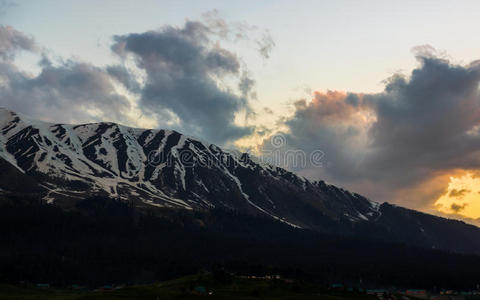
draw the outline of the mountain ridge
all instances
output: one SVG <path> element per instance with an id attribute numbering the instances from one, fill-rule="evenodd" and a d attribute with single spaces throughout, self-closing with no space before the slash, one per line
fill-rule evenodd
<path id="1" fill-rule="evenodd" d="M 357 194 L 321 181 L 311 181 L 284 169 L 255 161 L 246 153 L 235 153 L 171 130 L 130 128 L 116 123 L 59 124 L 34 121 L 20 114 L 0 108 L 0 159 L 13 166 L 27 178 L 36 180 L 43 190 L 40 197 L 65 209 L 73 209 L 79 200 L 95 195 L 106 196 L 132 202 L 135 206 L 145 210 L 169 209 L 206 210 L 214 208 L 234 210 L 253 215 L 262 215 L 295 227 L 327 233 L 372 237 L 451 251 L 480 253 L 480 229 L 466 224 L 402 208 L 386 203 L 380 204 Z M 8 192 L 9 187 L 4 185 L 2 193 Z"/>
<path id="2" fill-rule="evenodd" d="M 276 207 L 270 199 L 270 209 L 255 201 L 243 190 L 241 180 L 236 176 L 236 172 L 251 170 L 272 174 L 278 179 L 283 176 L 306 189 L 306 185 L 320 185 L 325 188 L 331 186 L 320 182 L 313 182 L 278 167 L 253 162 L 247 154 L 235 155 L 230 151 L 226 151 L 213 144 L 208 144 L 183 135 L 175 131 L 131 128 L 113 123 L 90 123 L 77 125 L 67 124 L 57 124 L 32 121 L 13 112 L 4 110 L 2 118 L 2 150 L 0 156 L 25 173 L 39 173 L 53 177 L 60 177 L 68 181 L 93 182 L 98 192 L 105 192 L 112 197 L 135 194 L 141 191 L 154 199 L 148 205 L 178 206 L 189 209 L 215 206 L 219 203 L 205 202 L 205 194 L 212 193 L 203 181 L 202 176 L 195 178 L 196 182 L 192 182 L 193 171 L 207 172 L 212 169 L 223 172 L 222 184 L 250 207 L 276 218 L 270 210 Z M 118 193 L 121 188 L 131 188 L 130 194 L 125 191 Z M 373 208 L 378 207 L 376 203 L 364 201 Z M 223 203 L 227 208 L 231 203 Z M 360 212 L 356 215 L 365 218 Z M 162 173 L 166 175 L 158 180 Z M 337 191 L 346 192 L 343 188 Z"/>

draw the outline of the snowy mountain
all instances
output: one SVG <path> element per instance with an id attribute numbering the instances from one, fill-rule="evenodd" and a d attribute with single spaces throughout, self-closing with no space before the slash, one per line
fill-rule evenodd
<path id="1" fill-rule="evenodd" d="M 243 210 L 266 215 L 299 227 L 310 226 L 299 215 L 304 210 L 315 209 L 336 218 L 339 210 L 343 211 L 338 217 L 356 221 L 377 217 L 379 205 L 359 196 L 321 182 L 311 182 L 283 169 L 253 162 L 247 154 L 240 155 L 183 135 L 175 131 L 161 130 L 150 130 L 131 128 L 112 123 L 100 123 L 77 125 L 53 124 L 36 121 L 2 108 L 0 116 L 0 156 L 24 173 L 41 178 L 41 183 L 49 191 L 44 198 L 50 202 L 59 201 L 63 198 L 85 197 L 85 193 L 104 194 L 126 200 L 134 199 L 146 205 L 161 207 L 173 207 L 189 209 L 204 209 L 219 207 Z"/>
<path id="2" fill-rule="evenodd" d="M 473 226 L 428 215 L 386 204 L 381 205 L 362 196 L 320 181 L 313 182 L 280 168 L 257 162 L 247 155 L 224 150 L 215 145 L 186 136 L 174 131 L 130 128 L 113 123 L 97 123 L 77 125 L 54 124 L 37 121 L 5 109 L 0 109 L 0 165 L 5 171 L 1 178 L 0 193 L 13 193 L 26 192 L 28 188 L 19 186 L 18 182 L 36 181 L 35 191 L 46 201 L 67 209 L 73 208 L 77 201 L 93 195 L 104 195 L 131 202 L 137 207 L 144 209 L 172 208 L 176 209 L 203 210 L 221 208 L 270 218 L 295 227 L 331 233 L 350 234 L 412 243 L 416 245 L 466 252 L 480 252 L 480 230 Z M 446 236 L 444 228 L 454 233 Z"/>

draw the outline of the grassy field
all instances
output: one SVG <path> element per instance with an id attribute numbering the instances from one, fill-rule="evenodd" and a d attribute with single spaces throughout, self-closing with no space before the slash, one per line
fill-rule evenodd
<path id="1" fill-rule="evenodd" d="M 175 280 L 148 285 L 130 286 L 110 291 L 95 291 L 91 290 L 79 291 L 64 290 L 51 288 L 45 289 L 34 287 L 22 286 L 0 285 L 0 300 L 9 299 L 25 299 L 82 300 L 138 299 L 147 299 L 151 300 L 164 299 L 262 299 L 329 299 L 333 300 L 352 299 L 375 299 L 375 297 L 353 292 L 341 291 L 332 291 L 307 283 L 297 281 L 293 282 L 278 280 L 231 278 L 218 280 L 209 275 L 200 276 L 196 275 Z"/>

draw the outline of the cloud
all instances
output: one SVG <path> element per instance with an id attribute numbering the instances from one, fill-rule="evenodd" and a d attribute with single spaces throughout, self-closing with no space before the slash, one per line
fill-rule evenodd
<path id="1" fill-rule="evenodd" d="M 15 56 L 17 52 L 22 50 L 29 51 L 35 51 L 37 47 L 35 43 L 33 38 L 26 35 L 16 30 L 10 26 L 0 26 L 0 58 L 4 60 L 12 60 Z"/>
<path id="2" fill-rule="evenodd" d="M 58 122 L 82 122 L 107 119 L 116 120 L 120 122 L 127 122 L 125 114 L 131 106 L 125 97 L 117 93 L 108 74 L 101 69 L 88 64 L 75 62 L 68 62 L 59 66 L 44 67 L 38 76 L 31 77 L 8 65 L 0 64 L 0 68 L 7 78 L 3 78 L 6 83 L 0 90 L 1 105 L 13 110 L 27 114 L 43 120 Z"/>
<path id="3" fill-rule="evenodd" d="M 107 73 L 122 84 L 130 91 L 135 93 L 139 93 L 141 89 L 140 83 L 139 83 L 137 79 L 126 67 L 119 65 L 111 65 L 106 68 Z"/>
<path id="4" fill-rule="evenodd" d="M 210 33 L 221 38 L 221 39 L 235 42 L 240 41 L 252 41 L 257 47 L 258 52 L 263 59 L 269 59 L 272 52 L 276 45 L 276 44 L 269 30 L 260 31 L 256 26 L 251 26 L 244 22 L 226 22 L 220 15 L 218 11 L 215 9 L 202 14 L 202 23 L 206 25 L 209 29 Z"/>
<path id="5" fill-rule="evenodd" d="M 242 40 L 246 40 L 250 39 L 250 35 L 256 28 L 247 24 L 243 22 L 228 22 L 220 16 L 220 14 L 217 9 L 213 9 L 202 14 L 201 23 L 205 25 L 213 35 L 218 37 L 223 40 L 236 41 Z"/>
<path id="6" fill-rule="evenodd" d="M 265 31 L 262 35 L 261 39 L 258 40 L 257 43 L 259 47 L 259 51 L 261 55 L 264 59 L 266 59 L 270 58 L 270 54 L 275 46 L 275 43 L 269 31 Z"/>
<path id="7" fill-rule="evenodd" d="M 470 192 L 470 190 L 466 189 L 462 189 L 458 190 L 456 189 L 452 189 L 449 194 L 449 197 L 461 198 L 461 197 L 465 195 L 465 194 Z"/>
<path id="8" fill-rule="evenodd" d="M 239 125 L 234 122 L 236 114 L 250 110 L 248 96 L 254 84 L 253 80 L 247 77 L 245 72 L 241 72 L 240 62 L 238 57 L 233 53 L 223 48 L 217 43 L 213 43 L 211 38 L 215 31 L 203 23 L 187 21 L 183 27 L 175 27 L 167 26 L 159 30 L 115 36 L 112 50 L 122 58 L 133 57 L 138 68 L 146 72 L 146 82 L 141 91 L 140 104 L 145 113 L 157 115 L 159 124 L 163 124 L 170 119 L 177 119 L 176 129 L 205 138 L 213 142 L 222 144 L 239 138 L 249 134 L 253 131 L 253 127 Z M 222 84 L 229 80 L 237 80 L 241 94 L 235 93 L 231 88 Z M 165 120 L 166 113 L 171 116 Z"/>
<path id="9" fill-rule="evenodd" d="M 386 80 L 383 92 L 371 94 L 348 93 L 329 91 L 322 93 L 317 91 L 311 101 L 301 100 L 294 103 L 294 114 L 282 123 L 288 128 L 285 132 L 289 147 L 309 152 L 320 148 L 325 154 L 325 164 L 323 168 L 307 168 L 300 171 L 311 177 L 320 178 L 354 189 L 380 201 L 396 201 L 412 207 L 430 207 L 432 203 L 432 193 L 427 196 L 418 194 L 418 186 L 426 184 L 434 178 L 441 178 L 441 185 L 429 190 L 438 195 L 443 192 L 448 181 L 448 173 L 457 170 L 474 170 L 480 168 L 480 94 L 479 90 L 480 78 L 480 68 L 478 62 L 463 66 L 451 63 L 446 58 L 437 56 L 425 46 L 416 55 L 420 65 L 407 77 L 397 74 Z"/>
<path id="10" fill-rule="evenodd" d="M 87 63 L 72 61 L 62 62 L 54 66 L 46 56 L 40 53 L 40 48 L 36 43 L 33 38 L 26 35 L 9 26 L 0 26 L 0 105 L 16 111 L 30 115 L 43 120 L 58 122 L 82 122 L 105 118 L 122 122 L 128 122 L 125 113 L 129 111 L 130 107 L 129 101 L 123 96 L 117 93 L 114 87 L 112 79 L 105 70 Z M 40 55 L 40 62 L 41 72 L 37 75 L 32 75 L 18 69 L 14 63 L 14 58 L 21 51 L 27 51 Z"/>
<path id="11" fill-rule="evenodd" d="M 352 94 L 336 91 L 314 92 L 314 97 L 309 103 L 305 99 L 299 100 L 294 103 L 295 112 L 293 116 L 284 120 L 283 125 L 287 127 L 288 132 L 281 132 L 286 141 L 286 147 L 290 150 L 298 149 L 304 151 L 307 157 L 319 150 L 328 155 L 328 164 L 335 164 L 329 169 L 306 165 L 306 169 L 295 169 L 314 178 L 340 178 L 344 180 L 356 177 L 355 167 L 358 163 L 358 158 L 365 153 L 366 137 L 371 120 L 371 108 L 364 103 L 363 95 Z M 271 142 L 267 141 L 265 145 L 269 147 Z"/>
<path id="12" fill-rule="evenodd" d="M 204 22 L 188 21 L 181 27 L 165 26 L 158 30 L 114 36 L 111 49 L 120 62 L 102 68 L 76 59 L 65 60 L 58 58 L 53 61 L 48 57 L 50 52 L 36 44 L 34 39 L 8 26 L 0 26 L 0 105 L 42 120 L 60 122 L 83 122 L 109 120 L 133 126 L 154 122 L 152 126 L 175 129 L 187 134 L 197 136 L 219 144 L 226 145 L 255 131 L 254 126 L 245 125 L 254 114 L 249 102 L 256 98 L 255 80 L 250 77 L 247 67 L 238 56 L 221 45 L 223 41 L 247 40 L 252 27 L 242 23 L 230 24 L 219 17 L 215 10 L 204 15 Z M 36 76 L 18 69 L 14 59 L 20 51 L 27 51 L 39 56 L 38 66 L 40 71 Z"/>
<path id="13" fill-rule="evenodd" d="M 249 77 L 247 73 L 244 73 L 240 79 L 240 80 L 238 84 L 238 88 L 240 91 L 243 97 L 246 98 L 250 97 L 254 99 L 256 98 L 256 95 L 253 89 L 255 85 L 255 80 Z"/>
<path id="14" fill-rule="evenodd" d="M 268 107 L 264 107 L 263 110 L 264 113 L 268 115 L 270 115 L 274 114 L 273 110 Z"/>
<path id="15" fill-rule="evenodd" d="M 461 205 L 454 203 L 452 204 L 451 204 L 450 208 L 453 212 L 458 213 L 463 210 L 464 210 L 467 205 L 466 203 L 465 203 Z"/>
<path id="16" fill-rule="evenodd" d="M 433 57 L 418 57 L 422 65 L 413 71 L 409 79 L 399 76 L 394 76 L 388 81 L 384 92 L 376 95 L 371 95 L 369 99 L 376 113 L 377 121 L 373 123 L 369 133 L 371 140 L 371 152 L 365 158 L 365 166 L 374 170 L 370 175 L 374 178 L 383 178 L 397 184 L 411 184 L 437 171 L 442 171 L 454 168 L 467 169 L 478 167 L 480 162 L 476 155 L 480 141 L 477 129 L 480 119 L 480 94 L 478 88 L 480 80 L 480 69 L 476 67 L 453 65 L 446 60 Z M 381 170 L 389 170 L 388 174 Z"/>

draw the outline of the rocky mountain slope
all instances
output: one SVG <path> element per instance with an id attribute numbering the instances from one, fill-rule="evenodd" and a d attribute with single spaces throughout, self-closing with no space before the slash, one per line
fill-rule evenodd
<path id="1" fill-rule="evenodd" d="M 131 202 L 137 207 L 144 209 L 170 208 L 194 210 L 205 210 L 220 208 L 271 218 L 294 227 L 335 234 L 348 234 L 404 242 L 431 248 L 480 253 L 480 229 L 463 223 L 440 218 L 401 208 L 385 203 L 381 205 L 362 196 L 320 181 L 310 181 L 278 167 L 256 162 L 248 155 L 225 150 L 217 146 L 173 131 L 130 128 L 113 123 L 97 123 L 77 125 L 53 124 L 37 121 L 5 109 L 0 109 L 0 165 L 4 171 L 0 183 L 1 193 L 35 192 L 46 201 L 67 209 L 72 209 L 77 201 L 93 195 L 103 195 Z"/>

